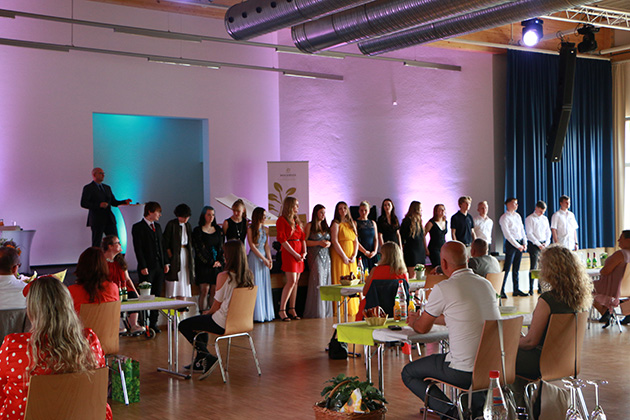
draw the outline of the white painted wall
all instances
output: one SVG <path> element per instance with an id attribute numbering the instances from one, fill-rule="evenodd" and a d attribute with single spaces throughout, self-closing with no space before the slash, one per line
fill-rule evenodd
<path id="1" fill-rule="evenodd" d="M 400 63 L 348 58 L 341 60 L 325 58 L 306 58 L 285 53 L 280 59 L 280 66 L 343 75 L 344 82 L 283 78 L 280 84 L 280 126 L 281 160 L 310 160 L 311 207 L 318 203 L 325 204 L 331 220 L 336 202 L 342 200 L 353 206 L 366 199 L 379 207 L 385 197 L 393 198 L 399 217 L 404 216 L 412 199 L 423 202 L 423 220 L 431 219 L 433 206 L 438 203 L 445 203 L 449 217 L 458 210 L 457 200 L 460 195 L 472 195 L 473 203 L 472 214 L 476 215 L 476 203 L 484 199 L 490 201 L 490 216 L 496 220 L 501 213 L 495 214 L 495 175 L 503 173 L 503 169 L 495 167 L 495 142 L 503 141 L 505 133 L 494 129 L 503 125 L 501 120 L 495 122 L 493 109 L 494 89 L 505 91 L 504 85 L 493 86 L 493 55 L 442 49 L 424 46 L 399 51 L 394 56 L 462 66 L 461 72 L 410 67 L 405 67 Z"/>
<path id="2" fill-rule="evenodd" d="M 142 59 L 77 52 L 63 53 L 4 46 L 0 46 L 0 143 L 2 154 L 0 161 L 0 218 L 17 221 L 24 229 L 37 229 L 31 256 L 32 265 L 73 263 L 90 242 L 90 231 L 85 225 L 87 211 L 79 207 L 82 186 L 91 181 L 92 155 L 92 113 L 96 112 L 208 119 L 209 124 L 210 178 L 210 197 L 222 196 L 232 192 L 257 202 L 266 203 L 266 160 L 279 160 L 278 76 L 274 73 L 230 69 L 212 70 L 150 63 Z M 228 48 L 222 44 L 161 40 L 114 33 L 110 30 L 76 27 L 73 34 L 69 26 L 19 18 L 14 20 L 1 18 L 0 37 L 77 45 L 270 66 L 275 63 L 275 54 L 272 50 L 237 47 Z M 221 35 L 224 31 L 221 21 L 74 0 L 74 18 L 212 35 Z M 2 8 L 70 17 L 72 1 L 68 0 L 7 0 L 2 2 Z M 232 213 L 213 201 L 220 221 Z"/>

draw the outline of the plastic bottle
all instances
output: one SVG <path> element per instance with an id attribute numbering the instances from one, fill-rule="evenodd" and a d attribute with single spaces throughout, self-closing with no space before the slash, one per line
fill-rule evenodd
<path id="1" fill-rule="evenodd" d="M 403 281 L 399 280 L 398 290 L 396 295 L 399 302 L 401 314 L 401 318 L 403 319 L 407 318 L 407 303 L 406 294 L 403 285 Z"/>
<path id="2" fill-rule="evenodd" d="M 401 303 L 398 297 L 398 296 L 395 297 L 394 308 L 394 320 L 399 321 L 401 320 Z"/>
<path id="3" fill-rule="evenodd" d="M 415 302 L 413 297 L 411 297 L 409 301 L 408 309 L 408 313 L 415 312 L 416 310 Z"/>
<path id="4" fill-rule="evenodd" d="M 500 372 L 495 370 L 489 372 L 490 383 L 483 411 L 483 416 L 484 420 L 507 420 L 508 413 L 504 398 L 499 382 Z"/>

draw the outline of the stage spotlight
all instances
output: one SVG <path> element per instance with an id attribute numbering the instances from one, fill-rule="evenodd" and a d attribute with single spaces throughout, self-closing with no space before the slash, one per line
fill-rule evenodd
<path id="1" fill-rule="evenodd" d="M 543 20 L 536 18 L 527 20 L 520 22 L 523 27 L 522 34 L 522 42 L 527 46 L 533 46 L 537 44 L 543 36 Z"/>
<path id="2" fill-rule="evenodd" d="M 599 32 L 599 28 L 594 27 L 594 25 L 586 24 L 577 29 L 578 34 L 583 35 L 583 41 L 578 44 L 577 48 L 580 53 L 585 53 L 589 52 L 594 51 L 599 47 L 595 39 L 595 33 Z"/>

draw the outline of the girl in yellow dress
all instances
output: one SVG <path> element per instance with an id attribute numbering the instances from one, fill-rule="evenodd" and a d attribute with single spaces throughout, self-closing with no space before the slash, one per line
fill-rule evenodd
<path id="1" fill-rule="evenodd" d="M 331 241 L 333 250 L 331 253 L 331 276 L 332 284 L 340 284 L 340 278 L 353 272 L 356 273 L 357 267 L 356 258 L 358 250 L 358 242 L 356 226 L 350 216 L 348 207 L 345 202 L 338 202 L 335 208 L 334 219 L 331 226 Z M 353 298 L 348 301 L 348 314 L 351 319 L 358 311 L 359 299 Z"/>

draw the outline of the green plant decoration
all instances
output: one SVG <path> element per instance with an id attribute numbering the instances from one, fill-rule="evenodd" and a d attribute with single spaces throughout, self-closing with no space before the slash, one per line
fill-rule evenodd
<path id="1" fill-rule="evenodd" d="M 374 387 L 372 383 L 367 381 L 360 382 L 357 377 L 348 377 L 344 374 L 340 374 L 325 383 L 331 383 L 322 390 L 321 396 L 325 397 L 326 408 L 331 410 L 338 411 L 347 403 L 353 391 L 358 388 L 362 396 L 361 410 L 365 412 L 377 410 L 383 407 L 387 402 L 380 390 Z M 341 384 L 332 395 L 331 391 Z"/>
<path id="2" fill-rule="evenodd" d="M 298 190 L 293 187 L 289 188 L 283 193 L 283 188 L 281 184 L 277 182 L 274 182 L 274 188 L 278 194 L 272 193 L 268 194 L 269 204 L 269 211 L 275 212 L 277 216 L 280 216 L 280 212 L 282 208 L 282 204 L 285 198 L 294 194 Z M 276 204 L 272 203 L 278 203 L 276 209 Z"/>

